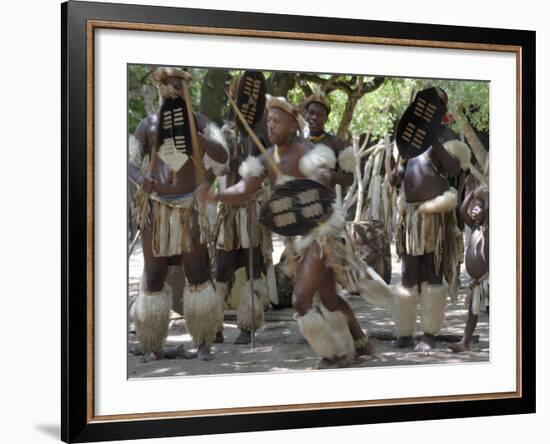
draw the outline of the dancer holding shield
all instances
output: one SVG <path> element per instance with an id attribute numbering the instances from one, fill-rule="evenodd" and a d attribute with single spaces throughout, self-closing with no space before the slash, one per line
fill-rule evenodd
<path id="1" fill-rule="evenodd" d="M 239 334 L 235 341 L 236 344 L 248 344 L 252 341 L 254 332 L 261 327 L 264 321 L 264 307 L 269 299 L 266 279 L 262 278 L 262 272 L 271 261 L 272 245 L 270 232 L 258 223 L 260 201 L 265 194 L 265 189 L 259 189 L 249 201 L 238 206 L 229 205 L 219 202 L 216 229 L 216 246 L 217 250 L 216 273 L 216 288 L 221 299 L 237 305 L 237 320 Z M 232 96 L 237 96 L 237 104 L 252 131 L 263 140 L 267 140 L 264 115 L 265 103 L 265 80 L 263 74 L 257 71 L 245 71 L 240 77 L 239 82 L 234 82 Z M 230 170 L 226 176 L 226 186 L 230 187 L 240 181 L 238 169 L 247 156 L 260 154 L 236 115 L 234 121 L 226 123 L 224 128 L 230 149 Z M 247 281 L 241 286 L 237 285 L 237 270 L 243 267 L 246 271 Z M 223 335 L 220 331 L 217 337 L 217 341 L 223 341 Z"/>
<path id="2" fill-rule="evenodd" d="M 396 133 L 396 142 L 402 159 L 392 173 L 392 184 L 404 183 L 398 199 L 399 215 L 396 230 L 396 246 L 398 255 L 402 257 L 402 285 L 395 290 L 392 312 L 397 338 L 394 345 L 399 348 L 413 345 L 413 335 L 415 330 L 417 304 L 420 303 L 422 338 L 416 346 L 416 351 L 429 352 L 435 345 L 435 336 L 442 327 L 450 282 L 454 282 L 458 264 L 462 261 L 463 251 L 462 236 L 457 227 L 456 210 L 458 203 L 458 192 L 449 185 L 449 176 L 457 176 L 470 165 L 470 148 L 459 140 L 442 140 L 445 128 L 442 122 L 446 121 L 448 97 L 440 88 L 430 88 L 420 92 L 401 118 Z"/>
<path id="3" fill-rule="evenodd" d="M 300 329 L 316 353 L 322 358 L 318 368 L 332 368 L 349 366 L 356 356 L 354 342 L 366 345 L 365 352 L 371 352 L 372 348 L 349 306 L 336 292 L 336 280 L 346 277 L 345 257 L 340 254 L 347 247 L 341 244 L 339 236 L 345 229 L 345 218 L 337 209 L 326 215 L 326 196 L 331 195 L 334 176 L 332 172 L 336 161 L 333 151 L 325 146 L 316 146 L 309 141 L 298 135 L 298 131 L 305 123 L 295 107 L 284 99 L 267 96 L 268 118 L 268 137 L 272 146 L 267 153 L 258 157 L 250 157 L 241 165 L 239 172 L 242 178 L 238 183 L 220 193 L 211 193 L 206 185 L 201 187 L 199 194 L 202 200 L 218 201 L 237 206 L 251 198 L 266 176 L 274 186 L 274 195 L 288 183 L 292 190 L 292 180 L 308 178 L 321 182 L 328 186 L 317 185 L 300 191 L 296 197 L 304 202 L 299 215 L 285 210 L 288 202 L 284 198 L 272 200 L 267 203 L 273 213 L 282 210 L 270 220 L 273 228 L 282 234 L 300 231 L 299 223 L 313 227 L 306 235 L 287 240 L 294 243 L 294 257 L 288 262 L 295 267 L 296 278 L 292 302 L 297 312 L 297 318 Z"/>
<path id="4" fill-rule="evenodd" d="M 179 68 L 159 68 L 152 74 L 158 88 L 161 102 L 160 111 L 143 119 L 136 130 L 136 137 L 140 145 L 135 157 L 130 160 L 129 174 L 140 187 L 136 194 L 134 220 L 141 232 L 143 246 L 144 268 L 139 294 L 135 304 L 135 318 L 137 334 L 144 360 L 161 359 L 164 355 L 164 343 L 167 336 L 172 296 L 170 288 L 165 282 L 170 262 L 181 262 L 188 280 L 184 293 L 184 313 L 188 330 L 198 351 L 199 359 L 211 360 L 210 346 L 223 320 L 223 304 L 217 295 L 211 280 L 210 263 L 207 247 L 209 228 L 205 210 L 197 207 L 194 192 L 198 185 L 206 179 L 205 169 L 223 166 L 228 159 L 221 132 L 203 116 L 192 114 L 189 90 L 191 75 Z M 186 358 L 197 356 L 181 348 L 169 353 Z"/>

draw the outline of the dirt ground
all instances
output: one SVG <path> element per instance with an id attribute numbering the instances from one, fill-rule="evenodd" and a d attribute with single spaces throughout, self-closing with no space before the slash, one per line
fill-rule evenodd
<path id="1" fill-rule="evenodd" d="M 291 308 L 279 310 L 272 309 L 266 312 L 266 324 L 256 332 L 254 349 L 249 345 L 235 345 L 234 341 L 238 335 L 235 311 L 226 311 L 224 325 L 224 343 L 214 344 L 212 348 L 215 358 L 208 362 L 198 360 L 170 359 L 144 363 L 141 358 L 128 352 L 128 378 L 244 373 L 257 372 L 282 372 L 314 369 L 319 360 L 300 333 Z M 481 312 L 475 333 L 471 351 L 463 353 L 453 353 L 447 349 L 447 343 L 457 341 L 462 337 L 467 311 L 464 307 L 465 285 L 468 278 L 463 269 L 461 275 L 461 286 L 457 303 L 448 304 L 446 320 L 443 328 L 438 335 L 436 348 L 429 354 L 416 353 L 413 347 L 397 350 L 390 345 L 393 338 L 391 317 L 388 310 L 370 305 L 358 296 L 343 294 L 351 305 L 363 329 L 367 331 L 370 339 L 377 349 L 374 355 L 358 358 L 351 367 L 441 364 L 454 364 L 489 361 L 489 317 L 487 313 Z M 185 328 L 185 322 L 177 312 L 172 313 L 167 345 L 184 344 L 186 349 L 193 350 L 191 339 Z M 137 294 L 142 267 L 141 247 L 138 242 L 130 259 L 129 276 L 129 296 L 131 302 Z M 401 265 L 394 256 L 392 282 L 399 282 Z M 138 343 L 130 323 L 129 334 L 129 349 Z M 275 243 L 274 261 L 280 254 L 281 244 Z"/>

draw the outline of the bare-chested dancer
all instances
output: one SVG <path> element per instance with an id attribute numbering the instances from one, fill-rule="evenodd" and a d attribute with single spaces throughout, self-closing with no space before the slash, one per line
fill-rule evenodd
<path id="1" fill-rule="evenodd" d="M 330 260 L 333 256 L 330 247 L 339 241 L 338 236 L 345 228 L 345 220 L 342 213 L 335 211 L 329 219 L 306 236 L 294 240 L 296 254 L 292 262 L 296 264 L 296 276 L 293 297 L 293 305 L 297 312 L 299 327 L 311 346 L 322 359 L 319 368 L 348 366 L 355 357 L 354 341 L 361 343 L 361 350 L 365 353 L 371 352 L 372 348 L 348 304 L 336 292 L 336 274 Z M 268 150 L 278 165 L 284 177 L 278 177 L 263 156 L 249 158 L 241 165 L 240 174 L 242 178 L 237 184 L 218 194 L 209 193 L 207 187 L 203 187 L 202 199 L 218 201 L 234 205 L 238 205 L 250 198 L 260 186 L 266 175 L 273 184 L 295 178 L 314 178 L 330 186 L 334 185 L 334 176 L 331 170 L 335 165 L 336 160 L 333 151 L 325 146 L 316 146 L 297 134 L 301 119 L 297 109 L 283 98 L 268 97 L 267 103 L 268 113 L 268 137 L 273 146 Z M 318 294 L 321 304 L 314 304 L 314 297 Z"/>
<path id="2" fill-rule="evenodd" d="M 422 154 L 400 163 L 392 173 L 392 183 L 404 182 L 398 201 L 399 218 L 397 223 L 396 242 L 397 252 L 402 258 L 402 286 L 396 290 L 392 312 L 397 338 L 393 345 L 399 348 L 413 345 L 413 335 L 415 330 L 417 305 L 420 301 L 422 337 L 415 349 L 421 352 L 429 352 L 435 345 L 435 337 L 444 322 L 446 302 L 448 293 L 448 282 L 453 282 L 458 264 L 462 259 L 463 252 L 462 237 L 457 227 L 455 210 L 458 204 L 457 191 L 449 185 L 448 176 L 459 176 L 461 169 L 468 168 L 470 160 L 470 148 L 465 144 L 457 140 L 451 140 L 444 143 L 436 142 Z M 447 96 L 441 91 L 442 98 L 447 104 Z"/>
<path id="3" fill-rule="evenodd" d="M 472 336 L 477 324 L 479 313 L 482 308 L 488 307 L 489 294 L 489 193 L 486 187 L 482 186 L 469 193 L 461 207 L 461 212 L 465 222 L 472 230 L 465 257 L 465 267 L 471 278 L 469 286 L 469 293 L 467 297 L 468 315 L 462 340 L 458 343 L 450 344 L 449 348 L 456 353 L 469 350 Z"/>
<path id="4" fill-rule="evenodd" d="M 181 138 L 159 140 L 160 127 L 166 128 L 186 124 L 180 116 L 181 111 L 174 111 L 171 118 L 154 114 L 143 119 L 135 132 L 139 147 L 136 158 L 130 159 L 129 172 L 134 181 L 142 187 L 137 194 L 136 221 L 141 232 L 143 246 L 144 268 L 139 294 L 135 304 L 135 318 L 137 334 L 144 360 L 161 359 L 164 355 L 164 345 L 167 335 L 172 296 L 169 286 L 165 283 L 169 264 L 181 262 L 188 280 L 184 293 L 184 312 L 187 328 L 198 351 L 199 359 L 211 360 L 210 346 L 223 320 L 223 304 L 217 295 L 211 280 L 210 262 L 207 248 L 208 222 L 204 211 L 197 209 L 193 194 L 197 187 L 198 172 L 191 155 L 178 167 L 171 168 L 162 158 L 163 145 L 168 143 L 177 148 Z M 227 154 L 222 142 L 221 132 L 203 116 L 196 115 L 198 141 L 203 163 L 206 167 L 223 164 L 227 161 Z M 178 68 L 158 68 L 152 76 L 157 83 L 162 106 L 169 99 L 184 99 L 184 86 L 191 81 L 191 75 Z M 182 349 L 175 354 L 185 358 L 196 356 Z M 150 163 L 151 155 L 155 160 Z"/>
<path id="5" fill-rule="evenodd" d="M 268 299 L 266 280 L 262 278 L 262 272 L 266 263 L 270 262 L 272 249 L 271 233 L 258 222 L 260 200 L 265 193 L 260 189 L 252 200 L 253 216 L 249 225 L 249 204 L 244 202 L 241 206 L 218 204 L 216 249 L 217 247 L 216 288 L 221 299 L 226 301 L 230 293 L 235 271 L 242 267 L 246 270 L 248 280 L 252 279 L 253 295 L 250 294 L 250 282 L 246 282 L 241 295 L 237 312 L 237 322 L 240 332 L 234 344 L 250 344 L 252 331 L 260 328 L 264 321 L 264 305 Z M 224 127 L 229 137 L 227 137 L 230 148 L 230 170 L 226 176 L 226 184 L 228 188 L 241 180 L 238 170 L 249 151 L 256 155 L 260 152 L 249 137 L 237 130 L 236 124 L 232 122 Z M 266 118 L 264 117 L 252 129 L 260 140 L 267 140 Z M 253 254 L 252 277 L 248 266 L 250 246 Z M 217 334 L 217 342 L 223 341 L 223 335 L 221 331 Z M 252 297 L 256 299 L 252 307 Z"/>
<path id="6" fill-rule="evenodd" d="M 355 163 L 355 158 L 352 147 L 345 148 L 343 140 L 339 137 L 326 131 L 325 126 L 329 115 L 331 111 L 331 107 L 323 92 L 318 91 L 305 99 L 302 105 L 305 112 L 305 119 L 308 124 L 308 139 L 315 144 L 323 144 L 332 149 L 338 160 L 337 166 L 333 171 L 333 183 L 343 186 L 350 186 L 353 182 L 353 178 Z"/>

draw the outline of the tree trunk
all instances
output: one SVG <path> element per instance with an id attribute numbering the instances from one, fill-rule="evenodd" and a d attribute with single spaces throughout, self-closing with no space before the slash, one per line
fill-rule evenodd
<path id="1" fill-rule="evenodd" d="M 286 73 L 275 72 L 271 76 L 266 83 L 267 90 L 270 95 L 277 96 L 286 97 L 289 90 L 291 90 L 295 85 L 297 75 L 292 73 Z"/>
<path id="2" fill-rule="evenodd" d="M 349 144 L 350 139 L 349 126 L 352 120 L 354 111 L 358 101 L 360 97 L 353 94 L 349 96 L 345 106 L 339 126 L 337 133 L 338 137 L 342 139 L 346 145 Z"/>
<path id="3" fill-rule="evenodd" d="M 226 98 L 224 94 L 224 89 L 228 74 L 227 70 L 215 69 L 210 69 L 205 75 L 201 90 L 200 104 L 199 111 L 215 123 L 220 126 L 223 124 L 224 116 L 224 112 L 226 104 Z"/>
<path id="4" fill-rule="evenodd" d="M 461 120 L 462 127 L 465 136 L 471 148 L 476 159 L 482 170 L 484 169 L 486 164 L 488 153 L 472 127 L 467 120 L 464 115 Z"/>

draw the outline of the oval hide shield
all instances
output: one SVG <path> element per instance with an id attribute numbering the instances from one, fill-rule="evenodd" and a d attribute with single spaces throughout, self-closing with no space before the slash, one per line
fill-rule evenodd
<path id="1" fill-rule="evenodd" d="M 250 127 L 254 127 L 260 120 L 263 114 L 265 108 L 266 100 L 265 96 L 266 92 L 266 88 L 265 79 L 262 72 L 258 71 L 245 71 L 242 75 L 239 82 L 237 97 L 237 106 Z M 239 118 L 237 119 L 237 124 L 240 130 L 246 132 Z"/>
<path id="2" fill-rule="evenodd" d="M 275 187 L 268 201 L 263 204 L 260 213 L 260 222 L 275 233 L 286 236 L 304 235 L 326 220 L 332 214 L 335 195 L 334 191 L 315 181 L 307 179 L 295 179 Z"/>
<path id="3" fill-rule="evenodd" d="M 421 91 L 417 94 L 414 100 L 404 112 L 398 124 L 396 132 L 396 141 L 397 147 L 402 158 L 406 159 L 418 156 L 427 150 L 438 137 L 442 130 L 442 119 L 446 111 L 446 106 L 440 95 L 445 93 L 440 89 L 433 87 Z"/>

